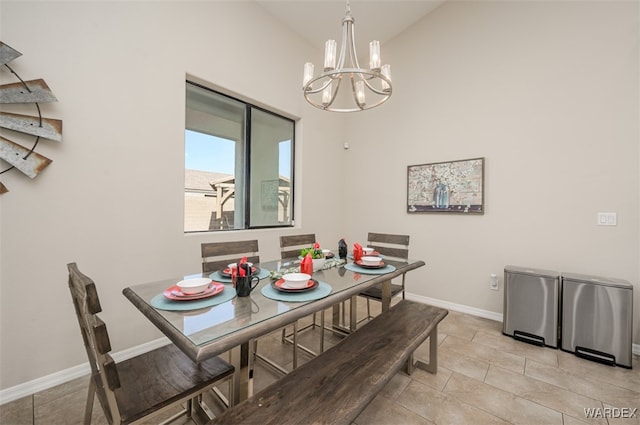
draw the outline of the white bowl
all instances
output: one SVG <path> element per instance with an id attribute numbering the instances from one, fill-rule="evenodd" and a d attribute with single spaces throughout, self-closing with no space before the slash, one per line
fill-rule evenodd
<path id="1" fill-rule="evenodd" d="M 379 265 L 382 260 L 380 257 L 364 256 L 361 259 L 363 265 L 374 266 L 375 266 Z"/>
<path id="2" fill-rule="evenodd" d="M 326 259 L 327 255 L 331 254 L 331 250 L 329 249 L 322 249 L 323 254 L 325 257 Z"/>
<path id="3" fill-rule="evenodd" d="M 301 273 L 289 273 L 282 276 L 285 282 L 285 285 L 289 288 L 303 288 L 307 286 L 308 282 L 311 277 L 309 274 Z"/>
<path id="4" fill-rule="evenodd" d="M 372 254 L 374 252 L 374 248 L 367 247 L 363 247 L 362 250 L 363 250 L 363 254 L 367 256 Z"/>
<path id="5" fill-rule="evenodd" d="M 183 280 L 177 283 L 177 285 L 180 289 L 183 294 L 196 294 L 205 291 L 211 282 L 212 280 L 209 278 L 193 278 L 189 279 Z"/>

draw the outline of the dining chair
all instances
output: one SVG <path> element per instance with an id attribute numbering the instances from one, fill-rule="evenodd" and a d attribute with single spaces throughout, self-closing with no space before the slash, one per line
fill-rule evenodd
<path id="1" fill-rule="evenodd" d="M 258 240 L 245 240 L 241 241 L 213 242 L 201 243 L 202 269 L 203 273 L 211 273 L 225 268 L 229 263 L 238 262 L 240 258 L 246 256 L 248 262 L 255 263 L 260 263 L 258 244 Z"/>
<path id="2" fill-rule="evenodd" d="M 69 287 L 91 369 L 91 376 L 84 419 L 84 425 L 90 424 L 96 394 L 109 424 L 132 424 L 147 421 L 172 408 L 186 406 L 162 423 L 168 423 L 186 414 L 189 418 L 201 412 L 211 418 L 208 407 L 202 405 L 202 394 L 224 381 L 228 381 L 232 393 L 234 367 L 222 359 L 215 357 L 196 364 L 178 349 L 173 343 L 117 363 L 110 356 L 111 346 L 106 324 L 96 314 L 102 311 L 95 282 L 80 271 L 75 262 L 67 265 L 69 273 Z"/>
<path id="3" fill-rule="evenodd" d="M 211 273 L 226 268 L 229 263 L 238 262 L 241 257 L 247 257 L 247 261 L 256 264 L 260 263 L 259 248 L 258 240 L 245 240 L 241 241 L 209 242 L 201 244 L 202 266 L 203 273 Z M 252 354 L 253 358 L 261 360 L 282 374 L 288 373 L 281 365 L 270 359 L 258 353 L 258 340 L 254 339 L 251 346 Z M 297 367 L 297 352 L 294 345 L 293 352 L 293 360 L 294 368 Z M 285 328 L 283 328 L 283 335 L 285 332 Z"/>
<path id="4" fill-rule="evenodd" d="M 280 236 L 281 259 L 293 258 L 297 258 L 300 254 L 301 249 L 312 247 L 315 242 L 317 241 L 314 233 L 310 234 L 294 235 L 286 235 Z"/>
<path id="5" fill-rule="evenodd" d="M 409 235 L 404 235 L 377 233 L 369 232 L 367 239 L 367 246 L 373 249 L 386 258 L 403 261 L 407 260 L 409 255 Z M 359 293 L 358 295 L 365 298 L 367 302 L 367 317 L 360 321 L 373 319 L 371 313 L 370 300 L 382 302 L 382 289 L 383 283 L 379 283 Z M 405 298 L 405 275 L 403 272 L 401 280 L 401 284 L 391 283 L 391 298 L 400 294 Z M 351 309 L 352 319 L 352 323 L 356 323 L 354 320 L 357 309 L 353 305 Z"/>
<path id="6" fill-rule="evenodd" d="M 317 241 L 315 233 L 309 234 L 287 235 L 280 236 L 281 259 L 299 258 L 301 249 L 312 247 Z M 317 316 L 314 312 L 312 323 L 297 330 L 297 323 L 295 324 L 293 333 L 289 335 L 286 334 L 286 328 L 283 328 L 282 337 L 282 341 L 292 343 L 300 349 L 313 356 L 318 354 L 304 346 L 300 345 L 295 342 L 297 333 L 320 326 L 322 330 L 319 351 L 324 352 L 324 311 L 319 314 L 321 315 L 320 324 L 317 323 Z"/>

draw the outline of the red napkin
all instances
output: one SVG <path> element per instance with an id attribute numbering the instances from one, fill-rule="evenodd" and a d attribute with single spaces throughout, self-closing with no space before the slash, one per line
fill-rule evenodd
<path id="1" fill-rule="evenodd" d="M 307 253 L 305 257 L 302 260 L 300 264 L 300 272 L 303 273 L 311 275 L 313 274 L 313 262 L 312 258 L 311 253 Z"/>
<path id="2" fill-rule="evenodd" d="M 246 272 L 242 266 L 241 268 L 241 264 L 245 264 L 247 261 L 247 257 L 245 256 L 244 258 L 243 256 L 237 265 L 238 272 L 240 277 L 244 277 L 246 274 Z"/>
<path id="3" fill-rule="evenodd" d="M 237 273 L 238 267 L 235 267 L 231 268 L 231 277 L 233 286 L 235 287 L 237 280 Z"/>
<path id="4" fill-rule="evenodd" d="M 356 243 L 354 243 L 354 247 L 353 251 L 354 261 L 357 262 L 361 260 L 363 253 L 362 247 L 360 244 Z"/>

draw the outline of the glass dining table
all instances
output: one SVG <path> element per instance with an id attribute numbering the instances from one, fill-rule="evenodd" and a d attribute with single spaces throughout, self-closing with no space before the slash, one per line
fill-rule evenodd
<path id="1" fill-rule="evenodd" d="M 238 297 L 229 278 L 219 272 L 178 277 L 129 286 L 123 290 L 124 296 L 171 341 L 196 363 L 226 352 L 230 352 L 230 360 L 236 369 L 231 397 L 235 404 L 251 396 L 253 391 L 252 378 L 253 361 L 250 349 L 253 340 L 305 317 L 335 306 L 346 300 L 356 297 L 359 292 L 377 283 L 382 283 L 383 310 L 388 309 L 390 304 L 391 279 L 425 265 L 424 261 L 411 259 L 404 261 L 385 260 L 385 267 L 380 269 L 361 268 L 351 261 L 313 273 L 312 278 L 318 282 L 318 287 L 303 294 L 278 292 L 274 286 L 273 274 L 297 265 L 297 261 L 293 259 L 264 262 L 256 265 L 261 280 L 248 297 Z M 221 282 L 225 289 L 213 297 L 189 301 L 174 299 L 172 289 L 180 279 L 210 277 L 216 282 Z M 334 309 L 334 322 L 337 315 Z"/>

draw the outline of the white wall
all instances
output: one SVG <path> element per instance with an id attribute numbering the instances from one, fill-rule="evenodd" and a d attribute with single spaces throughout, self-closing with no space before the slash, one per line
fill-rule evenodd
<path id="1" fill-rule="evenodd" d="M 335 245 L 342 233 L 341 220 L 328 220 L 327 212 L 340 209 L 342 198 L 334 196 L 343 181 L 340 119 L 307 106 L 301 95 L 302 66 L 311 48 L 292 35 L 255 4 L 248 2 L 1 2 L 0 39 L 24 54 L 10 64 L 23 79 L 44 78 L 60 102 L 42 106 L 45 116 L 63 119 L 63 143 L 42 141 L 37 150 L 55 161 L 33 181 L 13 171 L 0 177 L 10 192 L 2 196 L 0 310 L 2 343 L 0 349 L 0 387 L 7 388 L 87 361 L 67 287 L 67 263 L 74 262 L 97 282 L 115 352 L 161 336 L 124 297 L 120 291 L 131 284 L 200 270 L 200 243 L 205 241 L 258 238 L 262 259 L 279 258 L 279 234 L 315 231 L 322 244 Z M 183 211 L 185 76 L 189 73 L 292 116 L 305 118 L 298 131 L 297 171 L 299 190 L 296 229 L 185 236 L 183 232 Z M 14 82 L 9 72 L 1 72 L 2 82 Z M 315 184 L 321 174 L 323 185 Z M 314 167 L 300 166 L 313 161 Z"/>
<path id="2" fill-rule="evenodd" d="M 350 243 L 364 240 L 368 231 L 410 233 L 412 257 L 426 259 L 427 266 L 408 275 L 408 289 L 415 294 L 498 313 L 502 311 L 502 293 L 488 290 L 488 275 L 510 264 L 596 274 L 627 279 L 636 285 L 635 343 L 639 343 L 638 328 L 639 187 L 638 114 L 638 4 L 630 2 L 449 2 L 383 48 L 383 61 L 391 63 L 395 85 L 393 98 L 380 108 L 346 117 L 325 113 L 305 105 L 300 92 L 302 63 L 309 60 L 319 63 L 321 52 L 314 51 L 251 2 L 32 2 L 3 0 L 0 4 L 0 39 L 25 54 L 11 64 L 24 79 L 45 78 L 60 102 L 44 107 L 45 116 L 64 119 L 63 143 L 42 142 L 37 150 L 55 161 L 33 182 L 14 172 L 0 176 L 11 192 L 0 197 L 0 388 L 4 389 L 86 362 L 66 285 L 66 263 L 74 261 L 97 282 L 116 352 L 160 336 L 121 294 L 122 288 L 135 283 L 199 270 L 199 246 L 202 241 L 258 238 L 263 259 L 277 258 L 279 231 L 237 232 L 221 235 L 182 235 L 184 80 L 189 73 L 302 120 L 298 128 L 296 226 L 288 233 L 315 232 L 323 245 L 333 246 L 342 235 Z M 486 157 L 485 216 L 410 215 L 406 214 L 406 165 L 478 157 Z M 594 225 L 597 211 L 617 211 L 619 226 L 607 228 Z M 357 183 L 368 174 L 380 185 L 370 190 Z M 28 284 L 36 285 L 36 293 L 24 291 Z M 348 152 L 341 149 L 344 140 L 352 144 Z M 3 83 L 12 77 L 1 72 Z"/>
<path id="3" fill-rule="evenodd" d="M 379 214 L 350 215 L 347 225 L 351 236 L 361 238 L 373 230 L 411 234 L 410 256 L 426 260 L 427 266 L 407 275 L 409 293 L 493 312 L 502 312 L 504 265 L 516 265 L 625 279 L 635 284 L 634 341 L 640 343 L 639 230 L 639 46 L 638 2 L 581 2 L 449 1 L 382 48 L 383 62 L 391 62 L 395 93 L 386 104 L 351 120 L 348 181 L 365 174 L 376 176 L 377 187 L 350 191 L 349 202 L 353 205 L 366 204 L 384 194 L 384 201 L 375 205 Z M 485 215 L 405 214 L 407 165 L 485 157 Z M 596 226 L 596 212 L 617 212 L 617 227 Z M 500 292 L 489 290 L 489 274 L 500 276 Z M 366 155 L 367 161 L 351 161 Z"/>

